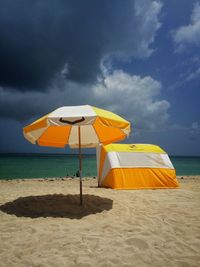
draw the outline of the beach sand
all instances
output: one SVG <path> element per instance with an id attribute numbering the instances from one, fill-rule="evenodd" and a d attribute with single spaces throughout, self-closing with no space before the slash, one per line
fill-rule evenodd
<path id="1" fill-rule="evenodd" d="M 83 183 L 84 203 L 83 207 L 79 207 L 79 183 L 78 179 L 18 180 L 0 181 L 0 266 L 33 266 L 37 267 L 48 266 L 149 266 L 200 266 L 200 177 L 179 177 L 180 189 L 146 190 L 117 190 L 97 188 L 97 179 L 85 179 Z"/>

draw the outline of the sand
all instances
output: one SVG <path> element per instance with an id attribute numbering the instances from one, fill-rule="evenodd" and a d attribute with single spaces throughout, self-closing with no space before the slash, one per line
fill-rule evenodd
<path id="1" fill-rule="evenodd" d="M 79 199 L 79 183 L 77 179 L 21 180 L 0 181 L 0 266 L 60 266 L 165 266 L 200 266 L 200 177 L 185 177 L 179 178 L 180 184 L 180 189 L 148 190 L 114 190 L 97 188 L 97 179 L 85 179 L 83 183 L 84 203 L 82 208 L 78 205 Z"/>

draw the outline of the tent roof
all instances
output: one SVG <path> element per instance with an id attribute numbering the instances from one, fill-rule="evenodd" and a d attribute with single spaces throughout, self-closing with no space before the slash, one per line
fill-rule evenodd
<path id="1" fill-rule="evenodd" d="M 111 144 L 104 146 L 105 151 L 108 152 L 129 152 L 131 153 L 136 152 L 134 153 L 140 152 L 145 153 L 143 152 L 150 153 L 157 153 L 166 154 L 166 152 L 158 146 L 157 145 L 147 144 Z"/>

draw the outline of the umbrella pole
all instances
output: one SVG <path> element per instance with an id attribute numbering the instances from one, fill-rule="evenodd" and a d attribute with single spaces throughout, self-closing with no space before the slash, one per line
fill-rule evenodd
<path id="1" fill-rule="evenodd" d="M 79 125 L 78 128 L 78 133 L 79 149 L 79 170 L 80 186 L 80 204 L 82 207 L 83 202 L 82 195 L 82 160 L 81 145 L 81 130 Z"/>

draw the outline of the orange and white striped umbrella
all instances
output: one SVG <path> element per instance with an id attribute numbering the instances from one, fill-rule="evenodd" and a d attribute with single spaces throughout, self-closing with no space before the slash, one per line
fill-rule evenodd
<path id="1" fill-rule="evenodd" d="M 82 106 L 66 106 L 59 108 L 52 112 L 37 120 L 31 124 L 23 128 L 24 137 L 33 144 L 37 144 L 41 146 L 49 146 L 60 147 L 62 148 L 68 145 L 72 148 L 79 148 L 79 165 L 80 187 L 80 205 L 82 205 L 82 166 L 81 147 L 96 147 L 100 144 L 107 144 L 124 139 L 130 132 L 130 122 L 111 112 L 88 105 Z"/>
<path id="2" fill-rule="evenodd" d="M 68 145 L 72 148 L 79 147 L 79 137 L 78 132 L 79 126 L 81 131 L 81 147 L 96 147 L 100 143 L 107 144 L 124 139 L 130 132 L 130 123 L 121 117 L 111 112 L 88 105 L 82 106 L 67 106 L 61 107 L 39 119 L 27 126 L 23 128 L 23 133 L 25 138 L 32 143 L 42 146 L 64 147 Z"/>

